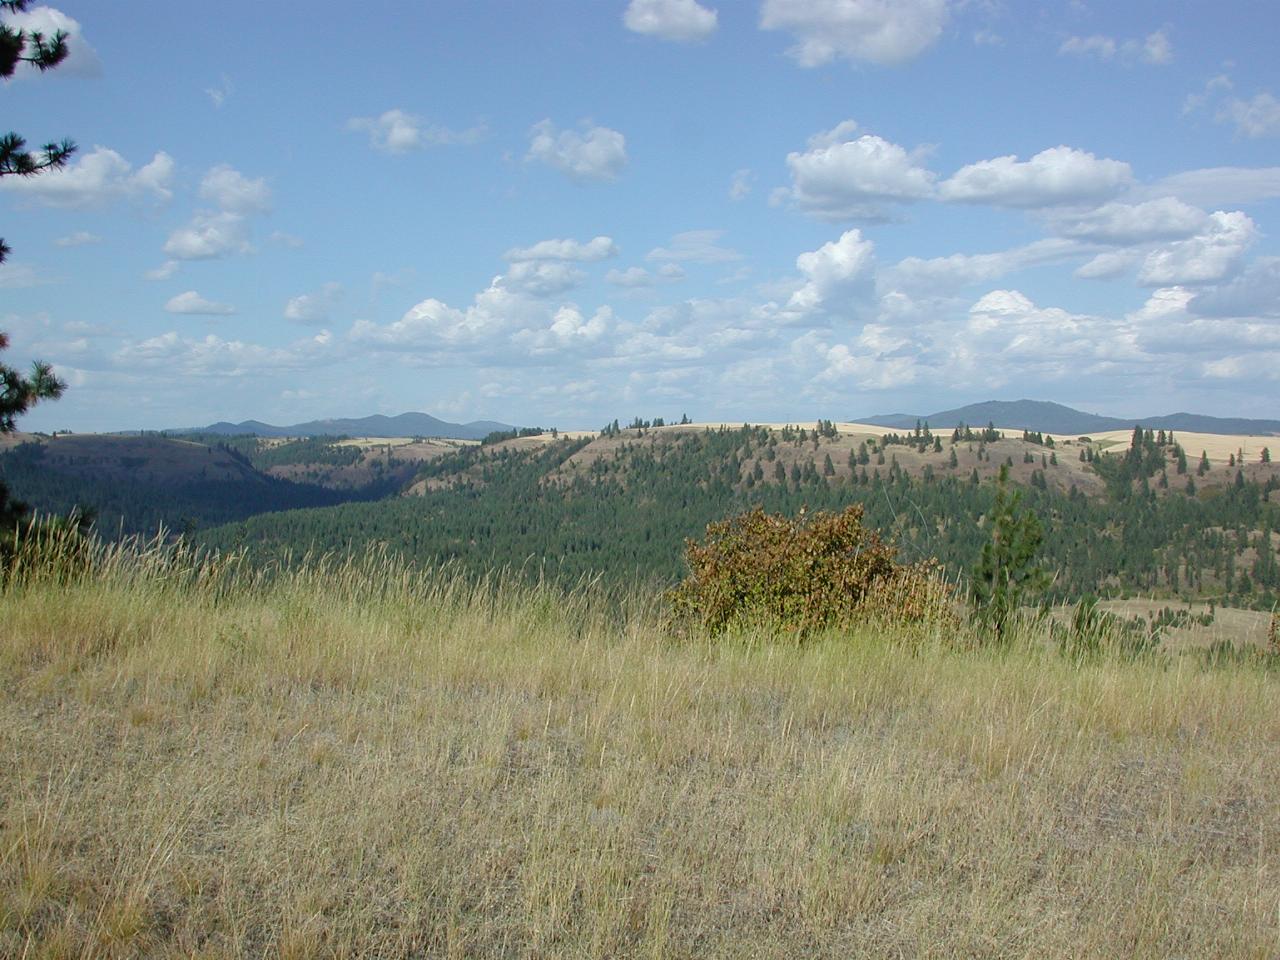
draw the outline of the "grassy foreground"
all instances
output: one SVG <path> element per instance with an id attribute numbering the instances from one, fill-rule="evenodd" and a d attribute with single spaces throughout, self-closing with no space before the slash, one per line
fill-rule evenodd
<path id="1" fill-rule="evenodd" d="M 1280 946 L 1280 681 L 1252 665 L 1205 668 L 1197 658 L 1074 665 L 1029 643 L 1001 653 L 957 650 L 945 638 L 886 628 L 827 635 L 801 648 L 758 637 L 714 645 L 665 641 L 652 611 L 620 612 L 581 593 L 473 588 L 447 575 L 322 564 L 268 581 L 116 554 L 85 577 L 22 576 L 0 589 L 0 956 L 132 956 L 743 956 L 1276 957 Z"/>

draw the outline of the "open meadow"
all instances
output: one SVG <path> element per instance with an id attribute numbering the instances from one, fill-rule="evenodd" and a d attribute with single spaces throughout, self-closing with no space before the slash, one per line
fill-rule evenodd
<path id="1" fill-rule="evenodd" d="M 276 577 L 113 547 L 87 571 L 26 568 L 0 588 L 0 954 L 17 957 L 230 956 L 725 956 L 1276 957 L 1280 943 L 1280 685 L 1263 656 L 1211 664 L 1195 654 L 1069 661 L 1031 635 L 993 651 L 969 628 L 864 625 L 797 645 L 761 631 L 714 642 L 670 639 L 655 601 L 466 581 L 446 571 L 411 572 L 375 555 L 363 563 L 312 563 Z"/>

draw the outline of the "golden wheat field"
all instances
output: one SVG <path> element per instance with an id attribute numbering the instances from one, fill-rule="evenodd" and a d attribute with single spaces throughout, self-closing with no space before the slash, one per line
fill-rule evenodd
<path id="1" fill-rule="evenodd" d="M 313 562 L 272 579 L 156 553 L 112 551 L 85 570 L 27 569 L 0 588 L 0 951 L 10 957 L 1277 957 L 1280 948 L 1280 686 L 1261 660 L 1210 667 L 1195 657 L 1068 662 L 1032 636 L 996 652 L 939 628 L 875 627 L 826 634 L 801 647 L 751 633 L 718 643 L 668 640 L 655 604 L 606 602 L 585 590 L 467 584 L 447 572 L 412 572 L 375 556 L 362 563 Z"/>

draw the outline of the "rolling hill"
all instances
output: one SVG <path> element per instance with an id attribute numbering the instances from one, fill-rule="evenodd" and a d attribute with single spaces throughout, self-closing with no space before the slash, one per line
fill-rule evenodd
<path id="1" fill-rule="evenodd" d="M 385 438 L 400 437 L 424 437 L 478 440 L 493 432 L 511 430 L 513 426 L 493 421 L 475 421 L 464 424 L 451 423 L 424 413 L 410 412 L 391 417 L 376 415 L 366 417 L 317 420 L 283 426 L 274 425 L 255 420 L 232 423 L 223 420 L 205 427 L 181 428 L 164 432 L 171 433 L 200 433 L 224 435 L 254 435 L 266 437 L 348 436 Z"/>
<path id="2" fill-rule="evenodd" d="M 258 513 L 335 505 L 374 495 L 375 491 L 335 489 L 274 474 L 258 468 L 240 451 L 228 446 L 209 445 L 153 435 L 133 436 L 83 434 L 52 437 L 20 434 L 6 436 L 0 446 L 0 479 L 17 498 L 43 513 L 65 514 L 76 508 L 90 510 L 104 536 L 138 534 L 149 537 L 162 528 L 180 531 L 241 520 Z"/>
<path id="3" fill-rule="evenodd" d="M 182 437 L 98 435 L 8 436 L 0 444 L 0 477 L 16 496 L 41 511 L 64 512 L 78 503 L 95 509 L 104 534 L 174 530 L 198 531 L 202 543 L 222 549 L 250 548 L 262 560 L 384 545 L 418 562 L 455 562 L 472 574 L 516 564 L 557 578 L 602 577 L 612 583 L 651 579 L 669 582 L 681 573 L 681 544 L 711 522 L 755 505 L 786 513 L 864 505 L 870 524 L 894 540 L 908 559 L 936 558 L 957 578 L 971 566 L 984 538 L 980 519 L 990 509 L 997 476 L 1004 467 L 1047 529 L 1045 563 L 1057 571 L 1056 598 L 1087 594 L 1233 599 L 1237 604 L 1269 604 L 1280 583 L 1275 492 L 1280 489 L 1280 466 L 1246 436 L 1206 456 L 1196 456 L 1206 435 L 1180 434 L 1192 447 L 1153 436 L 1132 456 L 1127 431 L 1098 432 L 1089 443 L 1060 432 L 1057 441 L 1035 435 L 903 431 L 824 421 L 804 426 L 678 425 L 511 438 L 486 444 L 460 440 L 402 441 L 198 435 Z"/>
<path id="4" fill-rule="evenodd" d="M 1061 436 L 1082 435 L 1105 431 L 1129 429 L 1139 423 L 1146 428 L 1215 434 L 1280 435 L 1280 421 L 1240 418 L 1223 418 L 1182 412 L 1154 417 L 1122 418 L 1086 413 L 1057 403 L 1022 399 L 1018 401 L 988 401 L 928 414 L 893 414 L 854 418 L 859 422 L 894 429 L 912 429 L 917 422 L 926 422 L 934 429 L 949 429 L 961 424 L 977 426 L 993 423 L 1001 427 L 1027 429 Z"/>

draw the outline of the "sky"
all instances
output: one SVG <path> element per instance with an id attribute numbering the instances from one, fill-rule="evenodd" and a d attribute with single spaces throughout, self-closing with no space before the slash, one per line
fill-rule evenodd
<path id="1" fill-rule="evenodd" d="M 36 144 L 68 137 L 80 146 L 67 168 L 28 179 L 0 177 L 0 235 L 14 250 L 0 269 L 0 328 L 12 341 L 0 360 L 13 367 L 47 359 L 69 386 L 62 399 L 37 406 L 19 422 L 26 431 L 159 429 L 255 418 L 275 423 L 420 410 L 450 420 L 587 428 L 634 417 L 766 423 L 939 410 L 981 400 L 1034 398 L 1127 418 L 1179 411 L 1280 419 L 1280 6 L 1269 0 L 1024 1 L 1020 0 L 545 0 L 330 3 L 63 0 L 2 18 L 17 28 L 68 31 L 72 54 L 53 72 L 22 69 L 0 89 L 4 126 Z"/>

